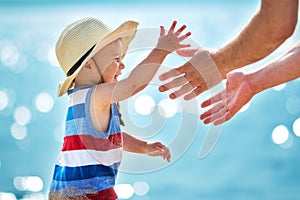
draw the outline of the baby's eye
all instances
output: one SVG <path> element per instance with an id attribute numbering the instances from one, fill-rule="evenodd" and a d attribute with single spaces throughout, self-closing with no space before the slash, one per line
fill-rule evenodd
<path id="1" fill-rule="evenodd" d="M 120 58 L 118 57 L 116 58 L 115 59 L 116 62 L 120 62 Z"/>

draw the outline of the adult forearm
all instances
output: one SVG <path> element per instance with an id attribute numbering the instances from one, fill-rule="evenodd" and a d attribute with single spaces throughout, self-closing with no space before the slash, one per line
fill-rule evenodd
<path id="1" fill-rule="evenodd" d="M 253 73 L 246 75 L 249 82 L 254 92 L 257 93 L 277 85 L 293 80 L 300 77 L 300 42 L 298 42 L 292 49 L 278 58 L 271 62 L 261 69 Z"/>
<path id="2" fill-rule="evenodd" d="M 224 78 L 228 72 L 252 63 L 261 59 L 268 55 L 273 51 L 288 38 L 291 36 L 294 31 L 297 22 L 298 4 L 298 0 L 262 0 L 261 7 L 257 14 L 255 15 L 241 32 L 241 33 L 228 43 L 218 50 L 212 53 L 211 55 L 219 69 L 219 70 Z"/>

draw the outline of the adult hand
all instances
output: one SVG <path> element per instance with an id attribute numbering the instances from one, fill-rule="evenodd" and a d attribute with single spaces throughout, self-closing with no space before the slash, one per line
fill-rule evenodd
<path id="1" fill-rule="evenodd" d="M 216 65 L 211 57 L 211 52 L 207 51 L 208 50 L 199 49 L 196 53 L 191 50 L 189 55 L 194 55 L 188 62 L 181 66 L 177 68 L 172 69 L 169 71 L 160 75 L 160 80 L 164 81 L 171 78 L 175 78 L 167 83 L 160 86 L 159 89 L 160 92 L 164 92 L 171 89 L 175 88 L 180 87 L 177 91 L 171 93 L 169 96 L 172 100 L 183 95 L 185 100 L 189 100 L 197 96 L 206 90 L 216 85 L 222 81 L 222 77 Z M 188 53 L 185 54 L 188 55 Z"/>
<path id="2" fill-rule="evenodd" d="M 237 73 L 228 74 L 226 86 L 224 90 L 212 97 L 203 102 L 201 105 L 204 108 L 213 104 L 212 108 L 200 115 L 200 119 L 206 124 L 213 122 L 215 126 L 227 121 L 233 117 L 244 105 L 248 103 L 255 94 L 249 83 L 247 78 L 244 74 L 240 72 L 235 72 Z"/>

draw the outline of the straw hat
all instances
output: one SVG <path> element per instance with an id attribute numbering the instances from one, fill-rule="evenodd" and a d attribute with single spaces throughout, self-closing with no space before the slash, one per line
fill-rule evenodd
<path id="1" fill-rule="evenodd" d="M 101 21 L 95 18 L 83 18 L 67 26 L 66 27 L 60 36 L 56 44 L 56 52 L 57 58 L 64 72 L 67 76 L 65 80 L 59 84 L 58 95 L 59 97 L 66 93 L 69 88 L 73 85 L 73 81 L 81 69 L 89 59 L 95 55 L 98 51 L 111 42 L 121 37 L 123 49 L 122 50 L 121 59 L 123 58 L 127 50 L 129 43 L 133 39 L 136 32 L 137 27 L 138 23 L 133 21 L 127 21 L 122 24 L 117 28 L 113 30 Z M 67 75 L 70 70 L 75 72 L 69 75 Z"/>

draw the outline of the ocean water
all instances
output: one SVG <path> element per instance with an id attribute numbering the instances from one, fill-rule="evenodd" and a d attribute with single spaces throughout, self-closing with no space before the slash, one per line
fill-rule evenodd
<path id="1" fill-rule="evenodd" d="M 139 29 L 128 54 L 124 60 L 126 67 L 123 77 L 127 75 L 134 66 L 145 57 L 154 44 L 160 24 L 169 27 L 174 19 L 180 24 L 185 24 L 192 33 L 189 41 L 194 45 L 210 48 L 218 48 L 237 35 L 258 9 L 261 1 L 236 1 L 206 0 L 185 2 L 181 1 L 156 1 L 150 2 L 120 1 L 105 2 L 99 1 L 80 2 L 60 1 L 43 2 L 31 0 L 32 1 L 15 1 L 1 1 L 0 10 L 0 165 L 0 200 L 21 199 L 46 199 L 56 157 L 62 145 L 63 129 L 67 97 L 57 98 L 57 86 L 64 76 L 57 63 L 54 52 L 55 43 L 60 33 L 67 24 L 82 17 L 93 16 L 101 19 L 112 27 L 116 27 L 126 20 L 134 20 L 139 22 Z M 300 81 L 296 80 L 268 90 L 258 95 L 230 121 L 221 127 L 205 125 L 198 119 L 202 110 L 199 105 L 204 99 L 210 95 L 210 91 L 204 93 L 195 99 L 187 102 L 181 99 L 170 101 L 167 94 L 158 92 L 157 88 L 160 83 L 156 76 L 147 88 L 139 94 L 120 104 L 126 125 L 124 130 L 147 141 L 160 141 L 168 145 L 172 153 L 171 164 L 159 158 L 126 153 L 117 180 L 117 189 L 121 199 L 145 200 L 186 199 L 196 200 L 239 199 L 300 199 L 300 158 L 299 154 L 300 142 Z M 287 49 L 300 38 L 298 27 L 293 36 L 267 58 L 242 70 L 246 72 L 258 68 Z M 174 54 L 167 58 L 158 74 L 166 70 L 183 64 L 188 58 L 181 58 Z M 207 135 L 216 134 L 215 144 L 208 155 L 200 158 L 200 151 Z"/>

